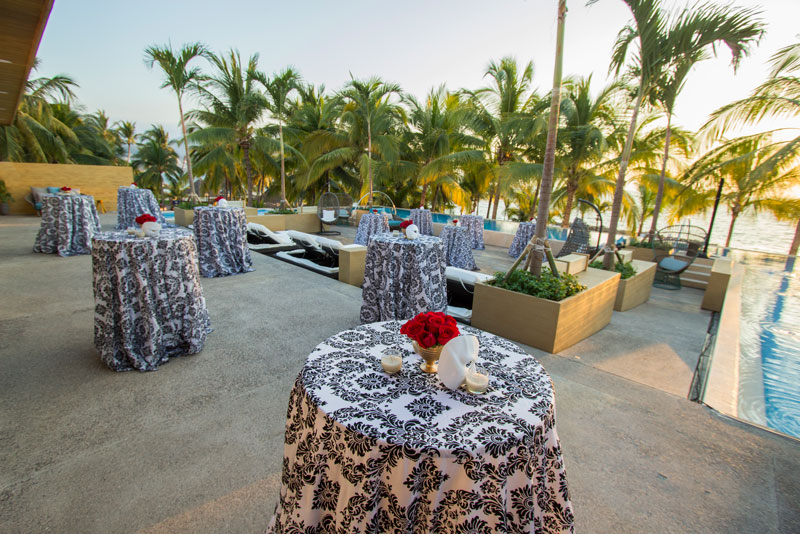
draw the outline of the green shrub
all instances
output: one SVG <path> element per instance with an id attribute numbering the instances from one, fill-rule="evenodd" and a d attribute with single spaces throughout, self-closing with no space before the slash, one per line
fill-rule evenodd
<path id="1" fill-rule="evenodd" d="M 629 278 L 636 274 L 635 268 L 631 262 L 623 263 L 617 261 L 615 264 L 615 271 L 621 273 L 621 279 L 624 280 Z M 597 269 L 603 269 L 603 264 L 602 260 L 597 260 L 590 263 L 589 267 Z"/>
<path id="2" fill-rule="evenodd" d="M 270 212 L 272 214 L 296 214 L 295 210 L 288 208 L 278 208 L 280 209 L 275 209 Z"/>
<path id="3" fill-rule="evenodd" d="M 4 203 L 8 202 L 13 201 L 13 198 L 8 191 L 4 180 L 0 180 L 0 203 Z"/>
<path id="4" fill-rule="evenodd" d="M 549 270 L 543 269 L 540 276 L 536 277 L 526 270 L 516 270 L 507 277 L 501 272 L 497 272 L 494 278 L 486 283 L 493 286 L 549 300 L 559 301 L 585 290 L 586 286 L 580 284 L 575 276 L 566 274 L 557 279 Z"/>

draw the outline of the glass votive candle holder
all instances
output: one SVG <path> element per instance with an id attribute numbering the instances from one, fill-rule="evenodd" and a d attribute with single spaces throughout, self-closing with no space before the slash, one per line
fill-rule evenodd
<path id="1" fill-rule="evenodd" d="M 401 371 L 402 365 L 402 359 L 401 354 L 397 351 L 385 351 L 381 359 L 381 364 L 385 372 L 389 374 L 395 374 Z"/>
<path id="2" fill-rule="evenodd" d="M 481 394 L 487 391 L 490 375 L 488 369 L 481 366 L 473 365 L 468 367 L 465 379 L 466 388 L 470 393 L 477 394 Z"/>

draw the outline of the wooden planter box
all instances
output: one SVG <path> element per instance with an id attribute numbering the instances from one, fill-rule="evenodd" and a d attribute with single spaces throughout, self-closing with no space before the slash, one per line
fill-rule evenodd
<path id="1" fill-rule="evenodd" d="M 650 261 L 650 262 L 654 261 L 655 256 L 653 248 L 639 247 L 628 247 L 623 250 L 628 250 L 632 251 L 632 259 L 635 260 Z"/>
<path id="2" fill-rule="evenodd" d="M 585 291 L 558 302 L 539 298 L 479 283 L 475 285 L 472 325 L 476 327 L 548 352 L 557 353 L 583 340 L 605 327 L 611 319 L 620 278 L 619 273 L 589 268 L 577 276 L 580 282 L 588 287 Z"/>
<path id="3" fill-rule="evenodd" d="M 175 206 L 174 210 L 174 216 L 175 224 L 181 226 L 187 227 L 193 223 L 194 215 L 194 209 L 184 209 L 176 207 Z"/>
<path id="4" fill-rule="evenodd" d="M 247 221 L 260 224 L 274 232 L 288 230 L 293 230 L 306 233 L 314 233 L 320 231 L 320 220 L 316 213 L 302 213 L 298 214 L 276 214 L 254 215 L 247 215 Z"/>
<path id="5" fill-rule="evenodd" d="M 649 298 L 656 270 L 656 264 L 652 262 L 640 260 L 633 260 L 633 265 L 636 270 L 636 274 L 630 278 L 625 280 L 620 280 L 615 302 L 613 310 L 623 312 L 645 303 Z"/>

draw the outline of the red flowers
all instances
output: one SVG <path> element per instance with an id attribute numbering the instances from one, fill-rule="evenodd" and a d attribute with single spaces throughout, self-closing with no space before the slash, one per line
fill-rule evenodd
<path id="1" fill-rule="evenodd" d="M 214 203 L 218 202 L 220 200 L 225 198 L 224 196 L 220 195 L 221 196 L 217 196 L 214 200 Z"/>
<path id="2" fill-rule="evenodd" d="M 148 214 L 144 214 L 139 216 L 135 219 L 135 222 L 141 226 L 143 224 L 147 222 L 155 222 L 158 220 L 152 215 Z"/>
<path id="3" fill-rule="evenodd" d="M 66 186 L 65 186 L 60 189 L 60 190 L 66 192 L 71 191 L 71 188 Z"/>
<path id="4" fill-rule="evenodd" d="M 429 348 L 436 345 L 444 345 L 449 341 L 459 335 L 457 324 L 454 318 L 441 312 L 426 312 L 419 314 L 414 318 L 407 322 L 401 327 L 400 332 L 417 342 L 423 348 Z"/>
<path id="5" fill-rule="evenodd" d="M 452 221 L 455 226 L 458 222 L 458 219 L 453 219 Z"/>
<path id="6" fill-rule="evenodd" d="M 401 229 L 405 229 L 413 223 L 411 220 L 403 220 L 405 221 L 401 222 L 400 227 Z"/>

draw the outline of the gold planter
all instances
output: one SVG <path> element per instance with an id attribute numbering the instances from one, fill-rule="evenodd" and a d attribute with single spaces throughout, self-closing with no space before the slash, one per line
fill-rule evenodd
<path id="1" fill-rule="evenodd" d="M 428 348 L 422 348 L 417 342 L 412 340 L 413 349 L 425 360 L 420 365 L 421 370 L 428 373 L 436 373 L 438 369 L 438 363 L 443 347 L 442 345 L 438 345 Z"/>

